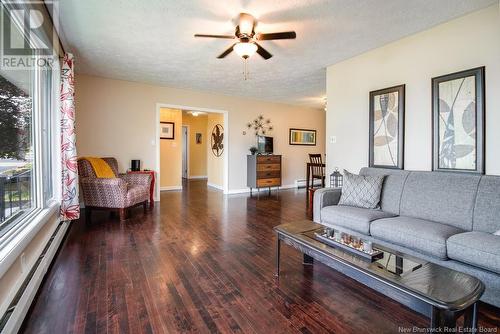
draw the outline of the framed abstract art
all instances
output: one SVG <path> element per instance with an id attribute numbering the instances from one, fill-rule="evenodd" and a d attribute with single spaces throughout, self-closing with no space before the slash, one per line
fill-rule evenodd
<path id="1" fill-rule="evenodd" d="M 433 148 L 433 170 L 442 171 L 466 172 L 484 174 L 485 168 L 484 155 L 484 125 L 485 113 L 484 96 L 485 92 L 484 87 L 484 66 L 438 77 L 432 78 Z"/>
<path id="2" fill-rule="evenodd" d="M 370 92 L 369 95 L 370 100 L 369 103 L 370 112 L 369 117 L 369 167 L 404 169 L 404 123 L 405 101 L 405 84 L 393 87 L 387 88 Z"/>
<path id="3" fill-rule="evenodd" d="M 316 144 L 316 130 L 302 129 L 290 128 L 289 131 L 289 145 L 298 145 L 315 146 Z"/>

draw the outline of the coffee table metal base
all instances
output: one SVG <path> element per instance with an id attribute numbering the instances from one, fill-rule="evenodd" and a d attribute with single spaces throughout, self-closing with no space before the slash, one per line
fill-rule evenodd
<path id="1" fill-rule="evenodd" d="M 386 283 L 372 275 L 364 273 L 354 267 L 330 257 L 315 249 L 287 235 L 277 231 L 276 256 L 276 271 L 275 275 L 279 280 L 280 270 L 281 242 L 293 247 L 303 253 L 303 264 L 308 265 L 312 265 L 316 260 L 371 288 L 430 318 L 430 329 L 436 332 L 446 332 L 456 328 L 457 319 L 463 315 L 464 317 L 464 325 L 461 333 L 477 333 L 477 302 L 462 310 L 449 310 L 440 308 L 432 305 L 420 299 L 398 287 Z"/>

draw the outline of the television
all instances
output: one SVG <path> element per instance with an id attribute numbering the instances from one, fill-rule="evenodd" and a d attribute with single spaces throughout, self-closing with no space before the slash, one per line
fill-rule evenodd
<path id="1" fill-rule="evenodd" d="M 273 152 L 273 137 L 261 136 L 257 136 L 257 145 L 258 153 L 261 154 L 272 154 Z"/>

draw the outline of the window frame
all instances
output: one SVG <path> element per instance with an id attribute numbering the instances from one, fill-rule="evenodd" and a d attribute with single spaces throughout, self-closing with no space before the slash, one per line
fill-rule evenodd
<path id="1" fill-rule="evenodd" d="M 0 236 L 0 278 L 17 259 L 25 248 L 47 222 L 55 220 L 59 221 L 59 214 L 61 194 L 60 165 L 60 129 L 58 125 L 60 120 L 59 109 L 60 59 L 54 59 L 53 66 L 49 73 L 44 73 L 48 69 L 42 69 L 37 66 L 32 69 L 31 85 L 32 111 L 31 133 L 34 159 L 33 163 L 31 180 L 32 184 L 33 207 L 26 212 L 16 217 L 10 222 L 6 232 Z M 45 184 L 50 184 L 52 189 L 51 194 L 46 194 Z M 18 30 L 23 33 L 18 20 L 14 17 L 12 21 L 16 24 Z M 43 175 L 51 175 L 48 183 L 44 181 Z M 36 38 L 29 41 L 30 45 L 35 48 Z M 45 86 L 44 76 L 48 77 L 49 87 Z M 44 130 L 49 132 L 48 140 L 44 139 Z M 1 4 L 4 10 L 11 10 L 8 6 Z M 41 57 L 34 52 L 34 58 Z"/>

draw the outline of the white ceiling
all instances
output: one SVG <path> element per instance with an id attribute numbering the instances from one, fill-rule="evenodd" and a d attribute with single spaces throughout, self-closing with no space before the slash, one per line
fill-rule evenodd
<path id="1" fill-rule="evenodd" d="M 494 4 L 497 0 L 273 0 L 60 0 L 60 20 L 65 48 L 77 56 L 77 72 L 111 78 L 205 91 L 315 107 L 321 107 L 326 87 L 326 67 L 340 61 L 475 10 Z M 258 32 L 270 32 L 292 30 L 297 32 L 297 40 L 262 41 L 261 45 L 275 56 L 266 61 L 256 54 L 249 60 L 250 80 L 243 81 L 243 61 L 233 53 L 223 60 L 215 58 L 231 44 L 231 40 L 193 38 L 194 33 L 229 34 L 235 32 L 231 20 L 240 12 L 249 12 L 259 19 Z"/>

